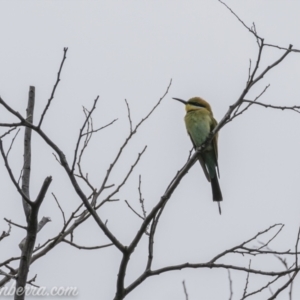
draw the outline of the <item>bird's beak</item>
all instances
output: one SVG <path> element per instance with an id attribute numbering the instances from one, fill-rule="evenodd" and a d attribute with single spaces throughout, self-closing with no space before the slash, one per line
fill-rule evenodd
<path id="1" fill-rule="evenodd" d="M 187 104 L 187 101 L 177 98 L 172 98 L 172 99 L 182 102 L 183 104 Z"/>

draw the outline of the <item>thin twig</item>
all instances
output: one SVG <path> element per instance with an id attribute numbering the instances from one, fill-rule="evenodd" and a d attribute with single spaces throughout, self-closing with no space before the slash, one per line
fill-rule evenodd
<path id="1" fill-rule="evenodd" d="M 118 118 L 115 119 L 109 123 L 97 129 L 83 133 L 82 136 L 89 135 L 87 134 L 95 133 L 106 128 L 110 126 L 118 120 Z"/>
<path id="2" fill-rule="evenodd" d="M 270 298 L 267 299 L 270 300 L 276 299 L 276 297 L 284 290 L 293 282 L 299 271 L 299 269 L 295 271 L 294 272 L 293 276 L 280 288 L 278 289 L 277 290 Z"/>
<path id="3" fill-rule="evenodd" d="M 123 180 L 109 196 L 107 196 L 107 199 L 112 197 L 113 196 L 117 193 L 118 193 L 122 186 L 124 186 L 124 185 L 134 169 L 140 160 L 142 156 L 145 152 L 147 148 L 147 144 L 139 154 L 138 152 L 138 158 L 137 156 L 136 160 L 130 168 Z"/>
<path id="4" fill-rule="evenodd" d="M 251 66 L 252 62 L 250 58 L 249 60 L 249 65 L 248 74 L 248 78 L 247 83 L 249 83 L 251 76 Z"/>
<path id="5" fill-rule="evenodd" d="M 266 108 L 270 108 L 284 110 L 292 110 L 298 113 L 300 113 L 297 109 L 300 109 L 300 106 L 295 106 L 297 105 L 291 106 L 278 106 L 267 104 L 265 104 L 263 103 L 250 100 L 248 100 L 244 99 L 243 102 L 251 103 L 252 104 L 256 104 L 262 106 Z"/>
<path id="6" fill-rule="evenodd" d="M 261 288 L 254 291 L 245 295 L 245 296 L 240 299 L 241 300 L 243 300 L 249 297 L 259 293 L 266 289 L 267 288 L 271 291 L 272 291 L 271 289 L 271 285 L 275 282 L 280 278 L 283 276 L 278 275 L 280 276 L 274 277 L 276 278 L 270 281 L 265 285 L 261 287 Z"/>
<path id="7" fill-rule="evenodd" d="M 132 133 L 132 125 L 131 114 L 129 105 L 126 99 L 125 98 L 125 102 L 127 107 L 128 114 L 128 118 L 130 127 L 130 133 Z"/>
<path id="8" fill-rule="evenodd" d="M 66 221 L 64 212 L 59 203 L 59 202 L 56 197 L 54 193 L 52 191 L 52 194 L 57 204 L 59 209 L 61 212 L 63 219 L 64 225 L 66 225 Z"/>
<path id="9" fill-rule="evenodd" d="M 12 181 L 19 193 L 26 202 L 30 205 L 32 205 L 32 203 L 30 199 L 25 195 L 19 186 L 14 177 L 12 171 L 10 167 L 6 156 L 4 152 L 2 141 L 0 138 L 0 149 L 5 165 L 6 168 Z"/>
<path id="10" fill-rule="evenodd" d="M 249 278 L 250 274 L 249 271 L 247 274 L 246 281 L 243 294 L 243 298 L 241 299 L 244 299 L 247 294 L 247 290 L 249 282 Z M 250 269 L 251 267 L 251 261 L 250 259 L 248 268 Z"/>
<path id="11" fill-rule="evenodd" d="M 46 105 L 42 114 L 40 118 L 40 119 L 39 123 L 37 127 L 40 128 L 47 111 L 49 108 L 52 100 L 53 100 L 55 93 L 57 87 L 60 81 L 60 77 L 63 66 L 66 59 L 66 55 L 68 50 L 68 48 L 65 48 L 63 49 L 64 53 L 63 58 L 61 62 L 59 70 L 57 74 L 57 78 L 52 90 L 52 92 L 50 97 L 48 100 L 47 105 Z"/>
<path id="12" fill-rule="evenodd" d="M 74 157 L 71 169 L 71 173 L 73 174 L 77 158 L 77 154 L 78 152 L 79 146 L 82 136 L 83 131 L 85 127 L 88 122 L 90 117 L 95 109 L 96 109 L 96 105 L 99 98 L 99 96 L 98 95 L 94 101 L 94 102 L 93 106 L 91 110 L 88 114 L 79 132 L 79 137 L 78 137 L 74 153 Z"/>
<path id="13" fill-rule="evenodd" d="M 270 86 L 270 84 L 268 84 L 261 93 L 257 96 L 255 98 L 253 101 L 245 101 L 244 98 L 233 114 L 233 116 L 227 120 L 227 123 L 232 121 L 235 118 L 239 116 L 245 112 L 250 106 L 258 102 L 255 102 L 265 93 Z M 239 109 L 242 105 L 245 102 L 250 102 L 247 106 L 240 111 L 239 110 Z"/>
<path id="14" fill-rule="evenodd" d="M 268 246 L 278 235 L 282 230 L 284 226 L 284 224 L 281 224 L 280 228 L 278 230 L 273 236 L 274 237 L 272 237 L 267 241 L 268 242 L 264 244 L 262 243 L 263 245 L 257 249 L 260 250 L 263 248 Z"/>
<path id="15" fill-rule="evenodd" d="M 229 269 L 227 270 L 228 272 L 229 285 L 230 291 L 229 300 L 232 300 L 233 296 L 233 295 L 232 280 L 230 270 Z"/>
<path id="16" fill-rule="evenodd" d="M 7 134 L 8 135 L 18 127 L 13 127 L 10 129 L 2 135 L 1 134 L 0 139 L 4 138 Z"/>
<path id="17" fill-rule="evenodd" d="M 213 263 L 217 261 L 218 259 L 222 257 L 228 253 L 229 253 L 237 249 L 242 247 L 252 241 L 256 239 L 260 236 L 268 232 L 272 229 L 278 226 L 282 226 L 284 224 L 279 223 L 271 226 L 265 230 L 262 231 L 257 233 L 256 235 L 248 240 L 247 240 L 239 245 L 232 248 L 224 251 L 214 257 L 210 262 Z"/>
<path id="18" fill-rule="evenodd" d="M 93 186 L 88 179 L 88 175 L 87 173 L 85 177 L 83 174 L 82 168 L 81 166 L 81 162 L 84 152 L 88 146 L 89 143 L 92 137 L 94 131 L 93 128 L 93 120 L 91 115 L 88 115 L 91 113 L 84 107 L 83 106 L 83 111 L 85 115 L 87 122 L 87 130 L 86 128 L 87 133 L 81 150 L 79 155 L 77 165 L 78 167 L 79 175 L 75 174 L 75 176 L 76 176 L 84 181 L 93 192 L 93 194 L 96 190 Z M 82 138 L 85 134 L 82 133 Z M 94 204 L 91 205 L 94 206 Z"/>
<path id="19" fill-rule="evenodd" d="M 0 237 L 0 241 L 9 236 L 11 231 L 11 224 L 8 224 L 8 228 L 9 227 L 7 231 L 3 231 Z"/>
<path id="20" fill-rule="evenodd" d="M 137 212 L 135 212 L 137 211 L 133 209 L 127 200 L 125 200 L 125 202 L 130 209 L 140 218 L 143 220 L 144 220 L 144 217 L 142 216 Z"/>
<path id="21" fill-rule="evenodd" d="M 0 275 L 3 275 L 8 277 L 12 279 L 16 279 L 16 276 L 14 275 L 9 274 L 5 272 L 2 270 L 0 270 Z"/>
<path id="22" fill-rule="evenodd" d="M 290 50 L 286 47 L 281 47 L 277 45 L 269 44 L 266 43 L 265 46 L 276 48 L 280 49 L 281 50 Z M 300 52 L 300 50 L 296 49 L 292 49 L 289 51 L 293 52 L 298 53 Z"/>
<path id="23" fill-rule="evenodd" d="M 232 13 L 245 28 L 253 34 L 256 38 L 261 39 L 257 34 L 256 31 L 247 26 L 237 15 L 227 4 L 220 0 L 217 0 L 221 3 Z"/>
<path id="24" fill-rule="evenodd" d="M 123 144 L 120 148 L 115 158 L 111 164 L 110 165 L 106 172 L 106 174 L 102 182 L 101 186 L 95 196 L 96 200 L 105 188 L 106 188 L 109 177 L 114 167 L 115 166 L 128 143 L 131 139 L 133 135 L 137 133 L 138 129 L 152 114 L 160 104 L 165 97 L 168 93 L 171 85 L 172 83 L 172 79 L 171 79 L 167 88 L 164 94 L 163 95 L 154 106 L 147 115 L 143 118 L 141 120 L 135 127 L 125 140 Z"/>
<path id="25" fill-rule="evenodd" d="M 14 142 L 17 136 L 20 131 L 20 128 L 19 128 L 12 140 L 9 148 L 6 154 L 6 156 L 7 158 L 12 148 Z"/>
<path id="26" fill-rule="evenodd" d="M 35 282 L 37 275 L 37 273 L 33 278 L 28 281 L 27 280 L 27 284 L 29 284 L 37 288 L 41 287 L 35 284 L 32 283 Z"/>
<path id="27" fill-rule="evenodd" d="M 12 221 L 5 218 L 4 219 L 5 221 L 10 224 L 22 229 L 27 230 L 27 227 L 25 226 L 23 226 L 13 222 Z"/>
<path id="28" fill-rule="evenodd" d="M 185 281 L 184 279 L 182 282 L 182 283 L 185 296 L 185 300 L 189 300 L 189 298 L 186 286 Z"/>
<path id="29" fill-rule="evenodd" d="M 113 243 L 97 246 L 90 246 L 92 247 L 82 246 L 78 245 L 65 239 L 64 239 L 61 241 L 71 245 L 72 246 L 78 249 L 89 250 L 93 250 L 109 247 L 113 245 Z"/>
<path id="30" fill-rule="evenodd" d="M 56 160 L 60 165 L 62 165 L 57 156 L 55 153 L 52 153 Z"/>
<path id="31" fill-rule="evenodd" d="M 144 218 L 145 219 L 147 215 L 147 213 L 145 209 L 144 203 L 144 199 L 142 195 L 141 186 L 141 175 L 139 175 L 139 184 L 138 188 L 139 196 L 139 200 L 142 210 Z"/>

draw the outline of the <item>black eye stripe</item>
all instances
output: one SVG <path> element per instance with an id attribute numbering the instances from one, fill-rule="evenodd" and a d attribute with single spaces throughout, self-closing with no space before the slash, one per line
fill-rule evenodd
<path id="1" fill-rule="evenodd" d="M 187 104 L 189 104 L 200 107 L 204 107 L 205 109 L 205 106 L 196 102 L 190 102 Z"/>

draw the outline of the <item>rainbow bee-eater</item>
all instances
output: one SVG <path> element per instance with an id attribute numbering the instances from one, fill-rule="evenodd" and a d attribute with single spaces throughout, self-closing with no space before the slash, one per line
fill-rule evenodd
<path id="1" fill-rule="evenodd" d="M 187 131 L 190 137 L 195 149 L 203 144 L 206 140 L 212 130 L 217 126 L 217 122 L 214 118 L 211 108 L 208 102 L 199 97 L 193 97 L 187 101 L 181 100 L 183 99 L 172 98 L 185 104 L 186 114 L 184 119 Z M 216 134 L 211 142 L 202 153 L 200 153 L 198 159 L 203 169 L 205 175 L 207 179 L 211 184 L 213 200 L 218 202 L 220 215 L 221 214 L 220 201 L 223 200 L 221 191 L 218 180 L 219 171 L 218 164 L 218 134 Z"/>

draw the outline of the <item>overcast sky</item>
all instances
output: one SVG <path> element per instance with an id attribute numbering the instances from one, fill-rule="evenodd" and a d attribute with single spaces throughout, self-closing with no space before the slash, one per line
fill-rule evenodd
<path id="1" fill-rule="evenodd" d="M 138 210 L 138 175 L 142 174 L 142 188 L 148 212 L 157 203 L 171 180 L 186 161 L 191 144 L 184 127 L 184 106 L 170 99 L 175 96 L 186 100 L 194 96 L 201 96 L 211 104 L 216 119 L 220 120 L 242 92 L 247 80 L 250 59 L 255 62 L 258 49 L 256 40 L 220 2 L 208 1 L 8 1 L 0 3 L 0 96 L 24 116 L 29 86 L 36 86 L 35 121 L 41 113 L 51 92 L 65 47 L 69 49 L 56 96 L 43 124 L 44 130 L 71 160 L 78 133 L 83 121 L 82 105 L 91 109 L 95 97 L 100 96 L 94 118 L 95 127 L 100 127 L 118 117 L 117 123 L 94 136 L 88 154 L 84 159 L 84 166 L 94 184 L 99 185 L 109 165 L 129 131 L 125 99 L 130 104 L 134 124 L 140 121 L 164 93 L 171 79 L 172 83 L 169 93 L 150 119 L 143 125 L 126 150 L 113 176 L 116 182 L 121 179 L 145 144 L 148 149 L 125 187 L 117 196 L 119 202 L 109 204 L 99 213 L 103 220 L 108 219 L 108 226 L 124 244 L 129 244 L 141 221 L 126 207 L 125 198 Z M 237 245 L 277 222 L 285 224 L 284 230 L 270 246 L 278 250 L 294 249 L 299 224 L 300 202 L 300 142 L 299 137 L 300 115 L 291 111 L 282 111 L 253 106 L 220 131 L 219 146 L 220 183 L 224 198 L 221 217 L 211 198 L 211 188 L 197 163 L 184 178 L 166 207 L 158 226 L 155 244 L 154 268 L 187 262 L 205 262 L 224 250 Z M 77 286 L 80 294 L 77 299 L 113 299 L 121 254 L 114 248 L 83 252 L 63 243 L 31 266 L 30 277 L 38 274 L 36 284 L 43 286 Z M 181 280 L 186 281 L 190 299 L 229 299 L 227 270 L 180 270 L 150 278 L 125 299 L 134 300 L 166 299 L 185 300 Z M 265 42 L 286 47 L 290 44 L 300 50 L 300 1 L 230 1 L 225 1 L 249 27 L 254 21 L 259 35 L 265 38 Z M 52 220 L 38 236 L 37 243 L 42 243 L 56 234 L 62 225 L 62 218 L 50 192 L 55 193 L 66 213 L 70 214 L 80 202 L 62 169 L 53 157 L 52 152 L 39 137 L 34 136 L 31 196 L 35 197 L 45 177 L 52 174 L 53 180 L 48 195 L 41 208 L 40 216 L 49 216 Z M 247 98 L 252 100 L 270 83 L 270 88 L 259 101 L 275 105 L 300 105 L 300 54 L 292 53 L 251 91 Z M 1 197 L 0 230 L 7 228 L 4 217 L 25 225 L 20 198 L 9 180 L 1 161 Z M 89 221 L 75 232 L 75 242 L 91 246 L 109 242 L 93 221 Z M 131 259 L 126 280 L 127 285 L 144 269 L 147 253 L 147 244 L 145 238 Z M 18 244 L 24 235 L 21 229 L 14 228 L 10 238 L 1 243 L 1 259 L 19 255 Z M 9 158 L 15 174 L 19 174 L 22 164 L 22 136 L 20 135 Z M 234 299 L 241 297 L 245 280 L 245 273 L 232 272 Z M 267 49 L 262 56 L 261 70 L 278 58 L 283 53 L 277 49 Z M 283 269 L 277 259 L 253 263 L 253 268 L 276 270 Z M 247 266 L 249 261 L 232 256 L 222 262 Z M 300 281 L 298 277 L 294 289 L 294 299 L 300 298 Z M 12 121 L 0 106 L 0 120 Z M 253 275 L 249 289 L 258 287 Z M 266 299 L 270 292 L 266 292 L 254 299 Z M 277 299 L 288 299 L 286 293 Z"/>

